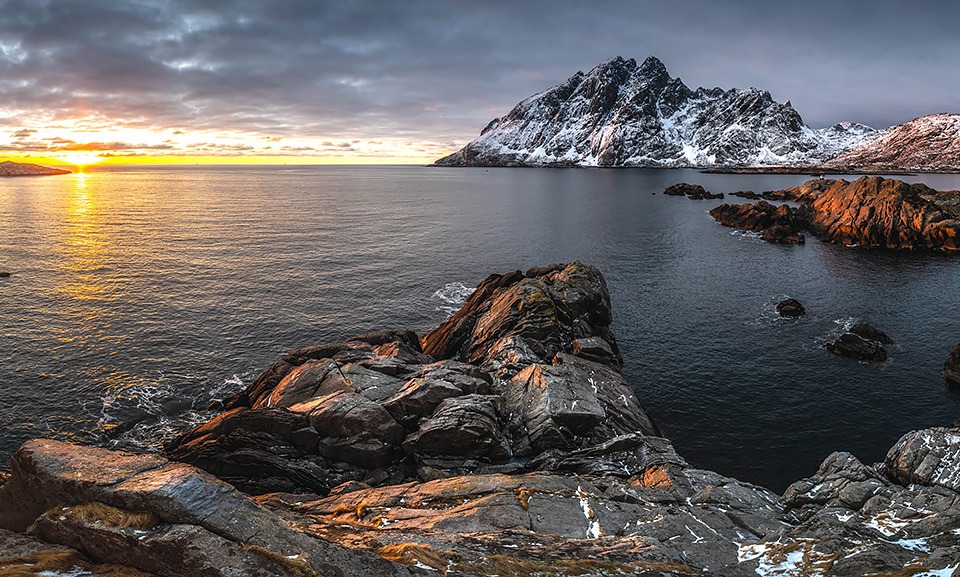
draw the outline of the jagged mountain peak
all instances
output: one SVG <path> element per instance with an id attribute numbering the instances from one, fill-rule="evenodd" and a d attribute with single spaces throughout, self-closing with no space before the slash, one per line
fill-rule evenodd
<path id="1" fill-rule="evenodd" d="M 808 128 L 790 103 L 776 103 L 768 91 L 752 87 L 743 89 L 699 88 L 691 91 L 679 78 L 671 77 L 664 63 L 652 55 L 638 65 L 635 59 L 618 56 L 602 62 L 586 73 L 578 72 L 560 84 L 523 100 L 506 116 L 489 124 L 481 136 L 457 152 L 436 162 L 442 165 L 508 165 L 659 166 L 677 167 L 742 166 L 816 164 L 876 137 L 875 131 L 816 131 Z"/>

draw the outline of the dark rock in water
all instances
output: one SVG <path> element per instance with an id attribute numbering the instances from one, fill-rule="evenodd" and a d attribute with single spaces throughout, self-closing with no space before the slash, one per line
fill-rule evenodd
<path id="1" fill-rule="evenodd" d="M 843 333 L 836 341 L 826 344 L 826 349 L 832 353 L 839 355 L 864 361 L 879 362 L 887 359 L 887 352 L 879 343 L 865 339 L 857 335 L 850 333 Z"/>
<path id="2" fill-rule="evenodd" d="M 753 200 L 757 200 L 761 199 L 761 196 L 754 192 L 749 190 L 745 191 L 740 191 L 732 193 L 732 196 L 735 196 L 747 199 Z"/>
<path id="3" fill-rule="evenodd" d="M 882 344 L 893 344 L 894 342 L 888 335 L 863 321 L 859 321 L 849 329 L 849 332 L 859 336 L 865 339 L 875 341 Z"/>
<path id="4" fill-rule="evenodd" d="M 760 238 L 767 242 L 781 244 L 794 244 L 796 245 L 805 244 L 805 236 L 797 232 L 792 226 L 776 224 L 761 232 Z"/>
<path id="5" fill-rule="evenodd" d="M 949 385 L 960 387 L 960 344 L 958 344 L 950 354 L 947 359 L 944 365 L 944 376 Z"/>
<path id="6" fill-rule="evenodd" d="M 774 243 L 801 244 L 805 242 L 804 236 L 799 231 L 803 229 L 806 218 L 807 211 L 804 207 L 796 208 L 787 205 L 781 205 L 776 207 L 763 199 L 754 204 L 721 204 L 710 211 L 710 215 L 722 225 L 743 230 L 760 232 L 763 240 Z"/>
<path id="7" fill-rule="evenodd" d="M 724 198 L 724 193 L 712 194 L 705 190 L 703 186 L 684 183 L 679 183 L 671 186 L 666 189 L 663 194 L 674 196 L 685 196 L 690 199 L 694 200 L 713 199 L 720 199 Z"/>
<path id="8" fill-rule="evenodd" d="M 702 185 L 696 185 L 685 183 L 678 183 L 668 187 L 663 193 L 665 195 L 677 196 L 698 195 L 705 195 L 706 191 Z"/>
<path id="9" fill-rule="evenodd" d="M 795 299 L 789 298 L 779 302 L 776 306 L 776 309 L 779 315 L 783 317 L 797 317 L 805 315 L 805 310 L 801 303 Z"/>

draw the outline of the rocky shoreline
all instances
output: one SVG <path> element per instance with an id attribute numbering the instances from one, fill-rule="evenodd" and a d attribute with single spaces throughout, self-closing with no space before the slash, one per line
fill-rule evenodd
<path id="1" fill-rule="evenodd" d="M 709 212 L 722 225 L 761 233 L 761 239 L 769 242 L 799 244 L 803 242 L 802 231 L 809 232 L 821 241 L 859 247 L 904 250 L 934 250 L 953 252 L 960 250 L 960 191 L 937 191 L 922 184 L 911 184 L 898 180 L 879 177 L 863 177 L 851 183 L 845 180 L 813 180 L 794 188 L 757 194 L 750 191 L 734 193 L 734 196 L 760 200 L 753 204 L 721 204 Z M 767 201 L 793 201 L 800 206 L 781 205 L 774 206 Z"/>
<path id="2" fill-rule="evenodd" d="M 815 475 L 790 485 L 784 495 L 690 466 L 661 434 L 624 377 L 605 280 L 595 267 L 576 262 L 487 277 L 455 315 L 422 338 L 409 331 L 385 330 L 292 351 L 223 405 L 224 413 L 170 443 L 165 457 L 124 453 L 37 439 L 24 444 L 13 459 L 10 476 L 0 488 L 0 574 L 36 574 L 42 569 L 88 575 L 502 575 L 950 575 L 960 569 L 960 428 L 934 428 L 905 434 L 878 465 L 865 465 L 846 452 L 830 455 Z"/>

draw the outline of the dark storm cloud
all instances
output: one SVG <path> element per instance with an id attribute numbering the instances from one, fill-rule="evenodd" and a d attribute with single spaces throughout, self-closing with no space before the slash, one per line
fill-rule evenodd
<path id="1" fill-rule="evenodd" d="M 639 60 L 654 54 L 690 86 L 760 87 L 793 104 L 813 127 L 849 119 L 881 127 L 932 112 L 958 112 L 960 44 L 953 29 L 960 18 L 960 7 L 953 3 L 914 1 L 769 3 L 704 0 L 595 2 L 531 1 L 237 1 L 144 0 L 140 2 L 0 0 L 0 123 L 26 140 L 24 117 L 52 126 L 82 115 L 93 124 L 176 130 L 175 135 L 205 130 L 238 130 L 269 138 L 306 137 L 320 140 L 405 139 L 438 151 L 447 145 L 429 145 L 424 141 L 461 144 L 476 135 L 491 117 L 505 113 L 518 101 L 617 54 Z M 196 150 L 243 152 L 234 145 L 224 148 L 210 145 Z"/>

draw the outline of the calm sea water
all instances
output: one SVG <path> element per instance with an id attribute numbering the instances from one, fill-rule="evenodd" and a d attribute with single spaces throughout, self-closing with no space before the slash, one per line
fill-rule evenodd
<path id="1" fill-rule="evenodd" d="M 439 169 L 423 167 L 252 167 L 126 168 L 55 177 L 0 180 L 0 269 L 14 274 L 0 283 L 0 461 L 6 462 L 20 442 L 40 435 L 135 449 L 150 449 L 188 425 L 208 418 L 207 403 L 244 386 L 288 349 L 381 327 L 408 327 L 423 333 L 446 318 L 459 286 L 471 286 L 490 273 L 578 259 L 598 265 L 607 278 L 627 374 L 643 403 L 691 463 L 781 490 L 791 481 L 813 473 L 824 456 L 842 448 L 872 463 L 906 430 L 948 424 L 960 415 L 960 397 L 946 390 L 940 370 L 947 353 L 960 339 L 960 257 L 872 252 L 811 242 L 804 246 L 774 246 L 716 225 L 706 211 L 720 201 L 691 201 L 659 194 L 667 186 L 682 181 L 699 183 L 716 192 L 775 189 L 804 182 L 801 176 L 710 175 L 680 170 Z M 845 324 L 863 317 L 895 338 L 888 362 L 871 365 L 833 357 L 822 348 Z M 805 304 L 809 315 L 798 320 L 778 319 L 773 305 L 787 295 Z M 923 179 L 936 188 L 960 189 L 958 176 L 930 176 Z"/>

